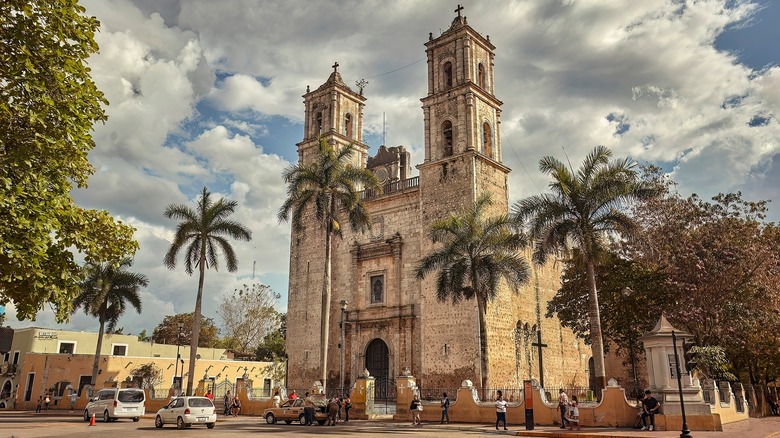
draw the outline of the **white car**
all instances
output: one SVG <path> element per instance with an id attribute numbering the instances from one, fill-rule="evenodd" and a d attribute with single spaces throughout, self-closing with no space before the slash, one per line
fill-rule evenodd
<path id="1" fill-rule="evenodd" d="M 192 424 L 204 424 L 210 429 L 214 428 L 217 418 L 213 402 L 209 398 L 194 396 L 184 396 L 175 398 L 157 412 L 155 420 L 155 426 L 160 429 L 166 424 L 176 424 L 179 429 L 192 426 Z"/>
<path id="2" fill-rule="evenodd" d="M 92 415 L 106 422 L 123 418 L 132 418 L 135 423 L 145 414 L 145 394 L 143 390 L 130 388 L 124 389 L 108 388 L 101 390 L 94 395 L 86 406 L 84 412 L 84 421 L 89 421 Z"/>

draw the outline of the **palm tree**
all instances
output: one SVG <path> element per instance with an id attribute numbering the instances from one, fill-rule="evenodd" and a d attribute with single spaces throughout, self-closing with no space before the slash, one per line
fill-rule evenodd
<path id="1" fill-rule="evenodd" d="M 189 275 L 193 275 L 193 268 L 197 266 L 199 273 L 199 280 L 192 326 L 192 330 L 187 389 L 185 394 L 192 394 L 195 366 L 200 330 L 202 300 L 205 272 L 210 266 L 218 271 L 218 257 L 220 250 L 224 255 L 229 273 L 238 269 L 238 261 L 234 250 L 225 236 L 244 241 L 251 241 L 251 231 L 238 222 L 227 219 L 235 210 L 237 202 L 223 198 L 215 202 L 211 198 L 211 193 L 204 187 L 200 197 L 198 198 L 196 211 L 182 204 L 172 204 L 166 207 L 164 214 L 166 218 L 179 220 L 174 239 L 164 259 L 164 264 L 170 269 L 175 269 L 178 252 L 185 247 L 185 270 Z"/>
<path id="2" fill-rule="evenodd" d="M 149 280 L 145 275 L 126 271 L 132 264 L 132 259 L 124 258 L 117 264 L 94 264 L 90 263 L 85 266 L 86 276 L 81 285 L 81 291 L 74 301 L 74 311 L 82 307 L 85 313 L 98 319 L 100 326 L 92 371 L 91 384 L 94 388 L 98 374 L 100 353 L 102 348 L 103 336 L 106 330 L 110 332 L 114 330 L 119 319 L 125 311 L 128 303 L 140 314 L 141 310 L 140 288 L 148 286 Z"/>
<path id="3" fill-rule="evenodd" d="M 612 154 L 606 147 L 597 146 L 586 158 L 576 173 L 551 156 L 540 159 L 540 170 L 552 176 L 553 180 L 550 184 L 551 193 L 537 195 L 518 201 L 513 207 L 513 219 L 522 226 L 527 226 L 530 235 L 534 241 L 534 261 L 543 264 L 549 254 L 566 251 L 570 242 L 578 248 L 586 269 L 588 288 L 588 311 L 592 354 L 594 362 L 597 392 L 606 387 L 603 343 L 594 266 L 599 252 L 603 249 L 607 236 L 629 236 L 637 230 L 638 226 L 625 210 L 631 202 L 655 196 L 657 192 L 654 186 L 640 180 L 635 170 L 636 162 L 627 158 L 610 161 Z"/>
<path id="4" fill-rule="evenodd" d="M 455 303 L 475 298 L 478 306 L 479 320 L 481 385 L 483 389 L 489 388 L 486 324 L 487 303 L 496 297 L 499 282 L 503 278 L 516 294 L 521 285 L 528 281 L 531 268 L 519 252 L 528 245 L 526 236 L 512 232 L 512 222 L 506 214 L 484 217 L 486 208 L 493 203 L 488 195 L 483 195 L 471 206 L 458 213 L 433 223 L 429 231 L 430 239 L 435 243 L 442 243 L 441 247 L 421 260 L 416 269 L 416 278 L 421 280 L 432 271 L 438 270 L 436 297 L 442 302 L 449 298 Z"/>
<path id="5" fill-rule="evenodd" d="M 342 237 L 342 215 L 353 231 L 358 231 L 370 228 L 370 216 L 360 197 L 360 190 L 380 190 L 380 185 L 373 172 L 352 164 L 354 149 L 352 144 L 339 148 L 332 146 L 323 138 L 319 140 L 319 153 L 311 164 L 299 163 L 286 169 L 283 174 L 283 179 L 288 185 L 287 198 L 278 211 L 279 222 L 291 220 L 293 227 L 297 230 L 303 229 L 303 217 L 307 209 L 314 209 L 315 216 L 324 229 L 325 269 L 322 288 L 320 375 L 322 384 L 326 385 L 331 292 L 331 256 L 333 235 Z"/>

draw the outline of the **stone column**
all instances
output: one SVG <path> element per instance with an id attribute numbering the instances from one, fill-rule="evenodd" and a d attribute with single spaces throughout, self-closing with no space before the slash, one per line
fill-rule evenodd
<path id="1" fill-rule="evenodd" d="M 412 373 L 407 369 L 402 373 L 406 375 L 396 377 L 397 392 L 396 407 L 396 413 L 393 420 L 402 421 L 406 421 L 411 419 L 409 407 L 414 396 L 417 392 L 416 378 L 410 375 Z"/>
<path id="2" fill-rule="evenodd" d="M 349 415 L 355 419 L 368 419 L 373 411 L 374 403 L 374 399 L 375 379 L 368 374 L 367 370 L 363 370 L 365 371 L 357 378 L 353 387 L 350 393 L 350 397 L 352 405 Z"/>

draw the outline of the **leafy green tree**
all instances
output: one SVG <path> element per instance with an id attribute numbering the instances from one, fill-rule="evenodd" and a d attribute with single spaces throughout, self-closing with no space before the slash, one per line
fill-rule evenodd
<path id="1" fill-rule="evenodd" d="M 529 280 L 530 268 L 520 252 L 528 243 L 524 235 L 512 232 L 512 223 L 507 215 L 485 216 L 485 211 L 492 203 L 490 196 L 482 196 L 473 205 L 432 224 L 428 235 L 434 244 L 442 244 L 439 248 L 421 260 L 416 268 L 416 276 L 420 281 L 430 273 L 437 271 L 437 299 L 442 302 L 449 299 L 454 303 L 464 300 L 476 299 L 479 317 L 481 380 L 482 388 L 489 388 L 486 324 L 487 303 L 496 297 L 500 280 L 504 279 L 516 294 L 520 286 Z"/>
<path id="2" fill-rule="evenodd" d="M 91 384 L 95 386 L 98 373 L 100 355 L 105 330 L 113 332 L 119 319 L 124 313 L 129 303 L 140 315 L 141 309 L 140 288 L 148 286 L 149 280 L 145 275 L 126 271 L 132 264 L 132 259 L 126 257 L 116 266 L 109 263 L 97 264 L 87 264 L 86 269 L 86 277 L 82 283 L 82 292 L 74 301 L 74 310 L 82 308 L 86 314 L 97 318 L 100 324 L 97 344 L 92 371 Z"/>
<path id="3" fill-rule="evenodd" d="M 102 105 L 108 104 L 91 78 L 86 62 L 89 56 L 99 50 L 93 36 L 99 27 L 98 19 L 84 15 L 85 9 L 72 0 L 6 0 L 0 3 L 0 158 L 0 281 L 0 303 L 14 302 L 18 319 L 34 319 L 37 311 L 46 303 L 50 303 L 60 323 L 72 314 L 73 299 L 80 293 L 81 269 L 74 257 L 73 250 L 81 252 L 88 263 L 119 262 L 123 257 L 132 256 L 139 246 L 133 239 L 134 229 L 113 219 L 106 211 L 86 210 L 75 205 L 70 193 L 74 186 L 85 187 L 89 176 L 94 170 L 87 160 L 87 153 L 95 147 L 91 132 L 93 124 L 107 120 Z"/>
<path id="4" fill-rule="evenodd" d="M 151 340 L 150 336 L 148 334 L 146 329 L 144 329 L 139 333 L 138 337 L 138 341 L 143 342 L 147 342 Z"/>
<path id="5" fill-rule="evenodd" d="M 193 312 L 165 316 L 162 322 L 154 328 L 151 339 L 154 343 L 169 344 L 175 344 L 179 343 L 186 345 L 192 343 L 191 329 L 193 326 Z M 198 347 L 213 348 L 217 347 L 220 343 L 218 336 L 218 329 L 212 318 L 208 318 L 201 315 L 201 321 L 199 325 Z M 181 322 L 182 328 L 181 333 L 178 329 Z"/>
<path id="6" fill-rule="evenodd" d="M 250 285 L 246 285 L 230 294 L 224 295 L 221 299 L 218 312 L 223 321 L 224 334 L 236 343 L 231 348 L 244 353 L 254 351 L 262 341 L 263 337 L 278 326 L 279 320 L 279 313 L 273 308 L 280 296 L 272 291 L 269 286 L 257 282 Z"/>
<path id="7" fill-rule="evenodd" d="M 277 216 L 280 222 L 291 220 L 293 228 L 300 231 L 303 227 L 303 217 L 308 211 L 312 211 L 324 230 L 325 270 L 323 277 L 321 313 L 321 341 L 320 364 L 321 382 L 327 386 L 327 366 L 329 327 L 330 323 L 332 247 L 334 236 L 341 237 L 342 220 L 346 222 L 354 232 L 370 228 L 370 216 L 359 196 L 360 190 L 381 190 L 380 184 L 372 171 L 353 165 L 354 145 L 336 148 L 328 143 L 326 139 L 321 137 L 316 161 L 309 164 L 303 163 L 294 164 L 283 172 L 283 181 L 288 184 L 286 200 L 280 208 Z"/>
<path id="8" fill-rule="evenodd" d="M 235 211 L 238 202 L 223 198 L 215 202 L 211 199 L 211 193 L 204 187 L 201 195 L 198 199 L 196 211 L 182 204 L 170 204 L 164 212 L 166 218 L 179 220 L 174 239 L 164 259 L 165 265 L 170 269 L 175 269 L 177 256 L 180 250 L 185 249 L 185 271 L 191 276 L 196 266 L 199 272 L 199 279 L 192 328 L 192 333 L 187 394 L 192 394 L 196 358 L 200 329 L 203 288 L 206 268 L 212 267 L 217 270 L 219 261 L 218 256 L 221 250 L 229 272 L 235 272 L 238 268 L 238 261 L 234 249 L 225 237 L 247 241 L 251 240 L 251 231 L 238 222 L 228 219 Z"/>
<path id="9" fill-rule="evenodd" d="M 286 358 L 285 345 L 285 334 L 282 327 L 278 329 L 268 333 L 264 336 L 263 341 L 256 350 L 256 358 L 260 361 L 272 361 L 280 358 L 282 359 Z"/>
<path id="10" fill-rule="evenodd" d="M 590 321 L 590 335 L 597 390 L 606 388 L 606 374 L 604 364 L 604 350 L 595 267 L 599 253 L 603 251 L 607 235 L 632 235 L 639 227 L 626 210 L 632 202 L 658 195 L 658 187 L 639 178 L 635 169 L 637 164 L 628 158 L 610 162 L 611 150 L 599 145 L 586 158 L 576 173 L 551 155 L 540 160 L 540 170 L 554 178 L 549 186 L 551 193 L 536 195 L 519 201 L 513 206 L 514 220 L 527 228 L 534 241 L 534 258 L 537 263 L 543 263 L 550 254 L 565 251 L 571 241 L 578 249 L 586 270 L 589 289 L 587 309 Z"/>

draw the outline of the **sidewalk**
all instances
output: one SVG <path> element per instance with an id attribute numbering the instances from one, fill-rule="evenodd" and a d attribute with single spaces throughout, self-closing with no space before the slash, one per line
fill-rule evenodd
<path id="1" fill-rule="evenodd" d="M 419 429 L 471 431 L 486 434 L 490 434 L 527 437 L 570 438 L 603 437 L 622 438 L 652 437 L 657 438 L 679 438 L 682 431 L 643 431 L 635 429 L 621 428 L 601 428 L 585 427 L 578 431 L 563 430 L 556 426 L 537 426 L 531 431 L 525 430 L 525 425 L 515 426 L 510 424 L 509 431 L 498 430 L 492 425 L 468 424 L 454 424 L 424 423 L 420 428 L 407 423 L 394 422 L 375 422 L 400 428 L 412 428 Z M 724 425 L 724 431 L 717 432 L 692 431 L 690 436 L 698 438 L 730 438 L 734 437 L 745 438 L 780 438 L 780 417 L 769 417 L 765 418 L 752 418 L 746 421 Z"/>

